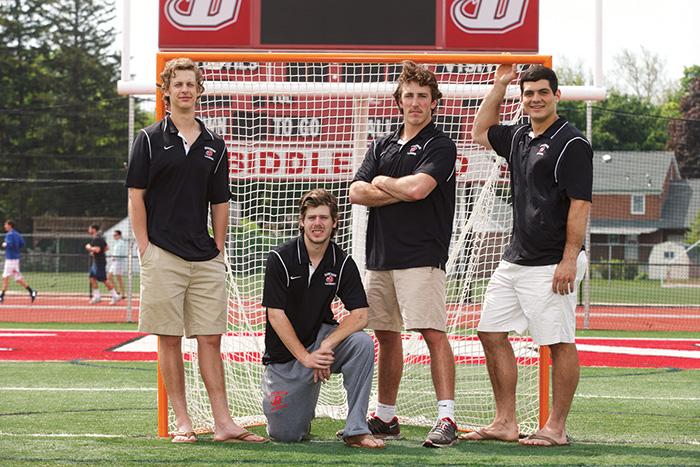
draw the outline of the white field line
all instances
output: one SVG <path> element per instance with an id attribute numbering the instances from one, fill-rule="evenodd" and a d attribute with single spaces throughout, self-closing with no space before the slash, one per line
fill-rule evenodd
<path id="1" fill-rule="evenodd" d="M 592 312 L 589 317 L 598 318 L 602 317 L 615 318 L 659 318 L 682 319 L 700 319 L 700 314 L 662 314 L 640 313 L 629 313 L 599 312 Z M 577 312 L 575 316 L 580 317 L 586 316 L 581 312 Z"/>
<path id="2" fill-rule="evenodd" d="M 150 388 L 126 387 L 124 388 L 77 388 L 55 387 L 0 387 L 0 392 L 6 391 L 9 392 L 54 392 L 58 393 L 63 392 L 156 392 L 156 387 Z M 575 397 L 585 399 L 604 399 L 627 400 L 643 400 L 666 401 L 700 401 L 700 397 L 654 397 L 632 396 L 606 395 L 588 394 L 576 394 Z"/>
<path id="3" fill-rule="evenodd" d="M 15 392 L 154 392 L 158 389 L 154 387 L 131 387 L 117 388 L 113 387 L 107 388 L 84 388 L 62 387 L 0 387 L 0 391 Z"/>
<path id="4" fill-rule="evenodd" d="M 607 395 L 585 394 L 576 394 L 575 397 L 585 399 L 603 399 L 626 400 L 662 401 L 660 402 L 671 401 L 689 401 L 693 402 L 696 401 L 700 401 L 700 397 L 653 397 L 631 396 Z"/>
<path id="5" fill-rule="evenodd" d="M 27 433 L 25 434 L 0 432 L 0 437 L 28 437 L 51 438 L 132 438 L 132 436 L 107 434 L 87 433 Z"/>

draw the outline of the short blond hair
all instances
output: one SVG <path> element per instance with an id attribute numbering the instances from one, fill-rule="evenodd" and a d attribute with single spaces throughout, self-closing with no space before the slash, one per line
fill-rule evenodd
<path id="1" fill-rule="evenodd" d="M 164 68 L 160 75 L 161 82 L 160 87 L 164 94 L 162 99 L 168 104 L 170 103 L 169 96 L 165 95 L 165 93 L 169 88 L 171 80 L 177 71 L 194 71 L 197 84 L 198 95 L 200 95 L 204 92 L 203 77 L 203 73 L 190 58 L 180 57 L 171 60 L 166 63 Z"/>

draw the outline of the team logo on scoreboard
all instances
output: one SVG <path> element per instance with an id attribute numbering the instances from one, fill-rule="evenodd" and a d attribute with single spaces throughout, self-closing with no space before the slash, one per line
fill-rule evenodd
<path id="1" fill-rule="evenodd" d="M 234 23 L 237 21 L 242 0 L 168 0 L 165 6 L 164 11 L 165 16 L 170 23 L 175 27 L 182 30 L 199 31 L 216 31 Z"/>
<path id="2" fill-rule="evenodd" d="M 457 27 L 463 31 L 472 34 L 503 34 L 518 28 L 524 24 L 529 0 L 456 0 L 452 5 L 450 13 L 452 20 Z"/>

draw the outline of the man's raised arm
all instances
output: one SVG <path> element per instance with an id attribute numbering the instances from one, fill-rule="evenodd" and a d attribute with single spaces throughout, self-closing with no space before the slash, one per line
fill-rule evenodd
<path id="1" fill-rule="evenodd" d="M 516 77 L 515 64 L 501 64 L 497 69 L 493 86 L 484 98 L 475 117 L 471 136 L 473 141 L 489 149 L 493 149 L 488 139 L 488 132 L 489 128 L 499 123 L 499 119 L 500 107 L 505 95 L 508 84 Z"/>

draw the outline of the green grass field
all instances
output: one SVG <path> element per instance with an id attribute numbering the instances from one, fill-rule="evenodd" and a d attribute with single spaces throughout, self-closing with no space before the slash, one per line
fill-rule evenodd
<path id="1" fill-rule="evenodd" d="M 0 465 L 211 465 L 236 463 L 251 465 L 522 465 L 700 465 L 700 370 L 584 368 L 569 420 L 569 430 L 574 439 L 573 446 L 560 448 L 528 448 L 496 442 L 462 443 L 450 449 L 429 450 L 419 446 L 426 432 L 425 427 L 403 427 L 405 439 L 388 443 L 386 450 L 371 452 L 350 449 L 334 439 L 334 432 L 343 426 L 338 420 L 322 419 L 313 422 L 311 442 L 297 444 L 270 443 L 264 446 L 220 445 L 201 435 L 198 445 L 174 445 L 156 436 L 155 364 L 148 362 L 0 362 Z M 681 337 L 676 333 L 657 333 L 656 337 Z M 264 434 L 262 426 L 253 430 Z M 39 322 L 34 328 L 48 327 Z"/>

